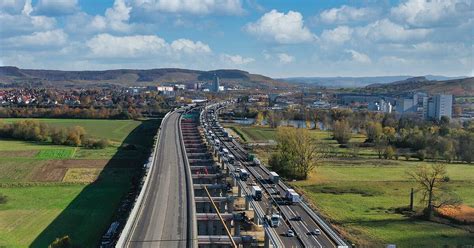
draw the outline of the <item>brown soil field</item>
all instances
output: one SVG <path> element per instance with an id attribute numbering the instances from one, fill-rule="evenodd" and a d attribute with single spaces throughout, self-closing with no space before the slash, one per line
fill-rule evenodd
<path id="1" fill-rule="evenodd" d="M 26 150 L 22 151 L 0 151 L 0 157 L 6 158 L 15 157 L 26 157 L 28 158 L 36 156 L 39 151 L 37 150 Z"/>
<path id="2" fill-rule="evenodd" d="M 124 168 L 135 167 L 132 165 L 136 164 L 136 160 L 132 160 L 124 159 L 116 160 L 96 159 L 98 160 L 90 159 L 82 159 L 80 160 L 48 160 L 45 164 L 38 168 L 34 170 L 30 178 L 32 181 L 47 182 L 58 182 L 62 181 L 68 169 L 73 168 L 98 168 L 102 169 L 106 166 L 113 168 Z"/>
<path id="3" fill-rule="evenodd" d="M 474 223 L 474 208 L 471 207 L 466 205 L 462 205 L 456 208 L 452 207 L 446 207 L 438 210 L 440 213 L 446 216 L 449 216 L 456 219 L 460 221 L 462 221 L 466 220 L 467 222 Z"/>

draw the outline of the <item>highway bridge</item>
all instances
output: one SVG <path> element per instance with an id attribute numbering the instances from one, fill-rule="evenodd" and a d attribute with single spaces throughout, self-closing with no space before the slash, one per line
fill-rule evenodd
<path id="1" fill-rule="evenodd" d="M 192 205 L 192 194 L 193 190 L 188 190 L 188 183 L 185 162 L 185 156 L 183 153 L 183 142 L 181 136 L 179 125 L 182 111 L 174 111 L 163 119 L 153 160 L 148 175 L 148 181 L 143 190 L 144 193 L 135 216 L 132 216 L 131 227 L 123 233 L 126 237 L 122 247 L 194 247 L 196 236 L 193 232 L 194 218 L 189 210 Z"/>
<path id="2" fill-rule="evenodd" d="M 167 114 L 163 120 L 156 141 L 156 145 L 147 165 L 147 171 L 142 188 L 126 224 L 115 247 L 258 247 L 347 247 L 343 240 L 311 209 L 303 202 L 291 205 L 282 204 L 281 197 L 289 187 L 282 182 L 275 184 L 268 182 L 269 170 L 263 166 L 254 166 L 248 159 L 248 152 L 235 140 L 225 135 L 224 130 L 218 123 L 218 113 L 226 106 L 220 103 L 204 107 L 192 108 L 181 108 Z M 255 185 L 260 186 L 264 192 L 262 200 L 258 201 L 253 198 L 250 188 Z M 266 220 L 273 212 L 282 216 L 280 224 L 272 227 Z M 250 173 L 249 180 L 243 181 L 236 172 L 238 168 L 246 168 Z M 215 145 L 214 140 L 210 140 L 208 133 L 214 133 L 221 143 L 221 147 Z M 222 152 L 223 146 L 235 157 L 236 161 L 229 161 L 229 155 Z M 286 234 L 292 229 L 296 235 L 292 237 Z M 317 229 L 322 231 L 320 235 L 311 234 Z M 295 218 L 300 216 L 301 220 L 296 222 Z"/>

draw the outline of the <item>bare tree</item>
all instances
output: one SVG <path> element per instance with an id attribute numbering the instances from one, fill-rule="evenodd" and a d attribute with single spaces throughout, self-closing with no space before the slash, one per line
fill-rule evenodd
<path id="1" fill-rule="evenodd" d="M 435 208 L 439 208 L 445 206 L 455 206 L 461 203 L 460 199 L 452 192 L 448 190 L 447 184 L 449 181 L 445 164 L 436 163 L 429 166 L 425 164 L 417 166 L 415 170 L 411 172 L 408 172 L 408 175 L 417 182 L 419 190 L 422 192 L 422 200 L 426 205 L 424 212 L 426 217 L 429 219 L 433 216 Z"/>

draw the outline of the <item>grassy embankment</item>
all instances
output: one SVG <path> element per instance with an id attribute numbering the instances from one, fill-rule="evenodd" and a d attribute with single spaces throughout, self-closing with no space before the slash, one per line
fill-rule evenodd
<path id="1" fill-rule="evenodd" d="M 349 148 L 343 149 L 338 147 L 335 141 L 330 139 L 330 132 L 313 130 L 314 138 L 325 145 L 332 146 L 334 153 L 332 157 L 321 162 L 320 166 L 313 172 L 308 180 L 291 183 L 310 200 L 316 208 L 353 242 L 364 247 L 381 247 L 386 244 L 394 243 L 399 247 L 439 247 L 446 246 L 451 247 L 474 244 L 474 235 L 462 229 L 436 223 L 413 219 L 398 213 L 397 208 L 408 207 L 410 189 L 417 186 L 414 182 L 408 179 L 406 172 L 422 162 L 414 160 L 380 160 L 372 149 L 366 148 L 360 148 L 358 158 L 352 158 L 353 151 Z M 465 164 L 448 164 L 448 174 L 450 178 L 450 186 L 461 198 L 464 204 L 470 207 L 474 207 L 474 166 Z M 248 142 L 262 142 L 275 139 L 275 130 L 267 127 L 261 127 L 239 126 L 233 125 L 234 130 L 245 135 Z M 267 147 L 253 148 L 257 155 L 267 160 L 273 148 Z M 357 143 L 363 142 L 366 137 L 357 134 L 351 141 Z M 422 206 L 420 202 L 421 194 L 415 194 L 415 205 L 419 210 Z"/>
<path id="2" fill-rule="evenodd" d="M 158 124 L 158 121 L 102 120 L 38 119 L 51 125 L 68 127 L 78 125 L 84 127 L 89 135 L 96 138 L 106 138 L 111 140 L 111 146 L 97 150 L 39 143 L 8 140 L 0 140 L 0 194 L 7 195 L 7 203 L 0 205 L 0 247 L 47 247 L 57 236 L 70 235 L 74 244 L 80 247 L 94 247 L 110 223 L 122 197 L 127 193 L 131 185 L 132 177 L 141 165 L 146 154 L 149 150 L 149 145 Z M 123 149 L 123 144 L 133 144 L 137 149 Z M 0 121 L 7 122 L 17 121 L 19 119 L 0 119 Z"/>

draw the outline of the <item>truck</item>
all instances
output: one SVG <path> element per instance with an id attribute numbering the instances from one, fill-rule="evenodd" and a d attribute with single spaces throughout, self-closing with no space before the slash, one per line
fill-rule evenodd
<path id="1" fill-rule="evenodd" d="M 262 199 L 262 191 L 260 187 L 258 186 L 252 186 L 251 190 L 252 198 L 253 196 L 254 200 L 259 201 Z"/>
<path id="2" fill-rule="evenodd" d="M 232 164 L 233 165 L 235 161 L 235 157 L 231 154 L 229 154 L 228 159 L 229 164 Z"/>
<path id="3" fill-rule="evenodd" d="M 278 214 L 272 214 L 270 220 L 269 224 L 270 224 L 271 227 L 276 227 L 280 226 L 280 224 L 281 216 Z"/>
<path id="4" fill-rule="evenodd" d="M 262 165 L 261 164 L 260 160 L 258 158 L 254 157 L 253 161 L 253 165 L 258 166 Z"/>
<path id="5" fill-rule="evenodd" d="M 222 151 L 223 155 L 226 157 L 230 156 L 229 155 L 229 150 L 227 148 L 223 148 Z"/>
<path id="6" fill-rule="evenodd" d="M 271 173 L 270 171 L 269 180 L 270 181 L 275 184 L 278 184 L 279 182 L 280 177 L 279 176 L 277 173 L 272 171 Z"/>
<path id="7" fill-rule="evenodd" d="M 242 181 L 247 181 L 247 180 L 249 176 L 249 172 L 245 169 L 241 169 L 239 176 Z"/>
<path id="8" fill-rule="evenodd" d="M 300 202 L 300 197 L 298 193 L 297 193 L 292 189 L 287 189 L 286 192 L 285 197 L 287 201 L 288 204 L 291 204 Z"/>

